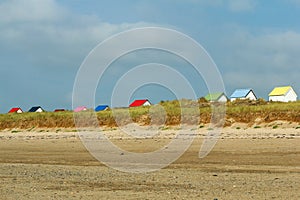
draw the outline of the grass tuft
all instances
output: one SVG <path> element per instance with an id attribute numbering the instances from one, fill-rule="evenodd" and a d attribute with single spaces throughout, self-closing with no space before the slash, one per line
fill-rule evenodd
<path id="1" fill-rule="evenodd" d="M 121 108 L 117 108 L 96 113 L 91 110 L 83 113 L 73 113 L 72 111 L 60 112 L 28 113 L 24 113 L 16 115 L 6 114 L 0 114 L 0 130 L 9 129 L 9 130 L 16 129 L 31 131 L 35 129 L 52 128 L 57 130 L 61 128 L 75 129 L 74 116 L 77 116 L 80 127 L 96 127 L 100 126 L 111 127 L 116 127 L 119 125 L 125 125 L 133 122 L 142 125 L 147 125 L 152 124 L 161 126 L 166 126 L 179 125 L 181 123 L 181 113 L 187 113 L 187 116 L 185 116 L 184 123 L 199 124 L 199 128 L 204 128 L 204 124 L 210 123 L 212 117 L 210 103 L 203 100 L 195 101 L 184 99 L 183 100 L 165 101 L 160 102 L 159 104 L 165 110 L 157 115 L 160 116 L 165 113 L 165 123 L 161 125 L 161 119 L 157 120 L 151 113 L 151 107 Z M 244 123 L 255 124 L 257 119 L 261 119 L 259 123 L 270 123 L 277 120 L 282 120 L 290 122 L 300 122 L 300 101 L 284 103 L 274 102 L 269 103 L 261 100 L 255 101 L 241 100 L 236 102 L 228 102 L 226 106 L 226 118 L 231 120 L 225 120 L 225 126 L 230 126 L 234 123 Z M 90 119 L 95 116 L 97 120 L 90 121 Z M 115 118 L 116 114 L 119 117 L 117 122 Z M 259 125 L 253 128 L 260 128 Z"/>
<path id="2" fill-rule="evenodd" d="M 276 129 L 280 126 L 276 125 L 271 128 Z"/>

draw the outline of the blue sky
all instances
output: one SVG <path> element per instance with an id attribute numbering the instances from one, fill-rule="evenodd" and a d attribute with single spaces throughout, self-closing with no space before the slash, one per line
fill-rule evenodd
<path id="1" fill-rule="evenodd" d="M 228 95 L 236 88 L 253 88 L 258 97 L 266 98 L 272 87 L 279 85 L 292 85 L 297 93 L 300 94 L 300 82 L 299 78 L 300 66 L 300 0 L 274 0 L 270 1 L 248 0 L 165 0 L 158 1 L 128 0 L 111 1 L 81 0 L 1 0 L 0 5 L 0 112 L 5 113 L 12 107 L 19 106 L 25 110 L 35 105 L 40 105 L 47 110 L 52 110 L 56 108 L 63 108 L 72 109 L 72 90 L 77 71 L 86 56 L 95 46 L 108 37 L 126 30 L 139 27 L 154 26 L 172 28 L 188 35 L 196 40 L 206 49 L 217 65 L 222 75 Z M 162 99 L 171 99 L 175 96 L 165 88 L 146 87 L 141 89 L 134 94 L 133 98 L 146 97 L 150 99 L 155 103 Z M 110 104 L 110 90 L 114 84 L 109 75 L 103 85 L 99 85 L 95 100 L 97 104 Z M 195 87 L 198 97 L 206 95 L 207 91 L 203 81 L 195 78 L 190 70 L 182 71 Z M 122 59 L 111 69 L 122 73 Z M 118 80 L 118 75 L 112 75 L 112 80 Z M 145 61 L 150 61 L 148 56 Z"/>

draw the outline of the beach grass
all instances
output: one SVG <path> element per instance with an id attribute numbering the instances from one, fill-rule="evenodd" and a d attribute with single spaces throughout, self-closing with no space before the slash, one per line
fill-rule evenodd
<path id="1" fill-rule="evenodd" d="M 30 113 L 14 114 L 0 114 L 0 130 L 9 129 L 22 129 L 47 128 L 74 128 L 75 126 L 74 117 L 83 127 L 96 126 L 104 126 L 113 127 L 122 124 L 126 124 L 134 122 L 144 125 L 152 123 L 151 118 L 166 116 L 165 125 L 177 125 L 181 123 L 181 114 L 186 112 L 189 116 L 190 123 L 199 123 L 199 126 L 210 122 L 212 108 L 210 106 L 208 102 L 198 102 L 190 100 L 184 100 L 180 101 L 176 100 L 173 101 L 169 101 L 161 102 L 157 105 L 131 108 L 118 108 L 97 112 L 90 110 L 78 113 L 73 113 L 72 111 L 56 112 Z M 253 123 L 259 119 L 261 123 L 265 122 L 267 123 L 278 120 L 283 120 L 293 122 L 300 122 L 300 101 L 285 103 L 273 102 L 251 101 L 245 100 L 247 101 L 228 102 L 226 108 L 226 120 L 225 125 L 227 126 L 234 122 L 249 123 Z M 161 112 L 159 116 L 151 115 L 152 110 L 154 112 Z M 91 124 L 87 122 L 92 118 L 98 119 Z"/>

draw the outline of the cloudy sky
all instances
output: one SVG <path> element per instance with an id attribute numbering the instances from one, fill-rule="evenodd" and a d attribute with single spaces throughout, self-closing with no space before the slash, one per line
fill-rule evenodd
<path id="1" fill-rule="evenodd" d="M 266 98 L 272 87 L 279 85 L 292 85 L 298 94 L 300 94 L 300 81 L 299 77 L 300 67 L 300 0 L 274 0 L 270 1 L 246 0 L 165 0 L 158 1 L 130 0 L 109 1 L 81 0 L 0 0 L 0 112 L 4 113 L 8 111 L 10 107 L 19 106 L 26 110 L 35 105 L 42 105 L 47 111 L 56 108 L 72 109 L 72 96 L 73 86 L 77 71 L 85 58 L 93 48 L 108 37 L 126 30 L 149 26 L 154 26 L 171 28 L 190 36 L 206 49 L 220 70 L 225 84 L 227 94 L 231 94 L 235 88 L 253 88 L 258 97 Z M 135 56 L 116 62 L 101 85 L 99 85 L 95 100 L 97 104 L 110 104 L 110 92 L 119 77 L 124 71 L 123 67 L 131 64 L 129 60 L 137 56 L 146 58 L 144 62 L 152 62 L 149 57 L 155 57 L 155 62 L 169 58 L 164 55 L 159 59 L 156 52 L 149 52 L 137 52 Z M 171 99 L 175 96 L 166 88 L 152 87 L 145 86 L 134 94 L 133 98 L 146 97 L 150 99 L 155 103 L 162 99 Z M 181 71 L 195 86 L 197 96 L 204 96 L 207 92 L 204 82 L 193 77 L 192 71 Z M 170 57 L 170 64 L 176 65 L 176 59 Z"/>

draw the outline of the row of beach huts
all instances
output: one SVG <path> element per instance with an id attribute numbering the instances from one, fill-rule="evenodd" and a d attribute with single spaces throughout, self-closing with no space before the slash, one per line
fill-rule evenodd
<path id="1" fill-rule="evenodd" d="M 149 100 L 147 99 L 140 99 L 132 102 L 129 106 L 130 107 L 146 106 L 150 106 L 151 104 Z M 28 112 L 33 113 L 38 113 L 45 112 L 45 110 L 40 106 L 34 106 L 28 110 Z M 103 111 L 109 109 L 109 106 L 107 105 L 99 105 L 93 110 L 97 112 Z M 24 111 L 19 107 L 13 107 L 15 108 L 11 108 L 8 113 L 23 113 Z M 89 109 L 85 106 L 79 106 L 72 111 L 77 112 L 86 111 Z M 61 112 L 66 111 L 65 109 L 56 109 L 52 112 Z"/>
<path id="2" fill-rule="evenodd" d="M 225 93 L 221 92 L 217 93 L 212 93 L 208 94 L 204 97 L 207 101 L 212 102 L 221 102 L 234 101 L 238 99 L 243 99 L 256 100 L 258 99 L 253 90 L 254 89 L 248 88 L 244 88 L 246 89 L 236 89 L 232 94 L 230 97 L 227 97 Z M 297 95 L 293 88 L 290 86 L 284 86 L 280 87 L 275 87 L 269 94 L 269 101 L 282 102 L 290 102 L 297 101 Z M 151 102 L 147 99 L 139 99 L 134 101 L 128 106 L 131 107 L 146 106 L 150 106 Z M 29 112 L 33 112 L 37 113 L 44 112 L 46 111 L 40 106 L 34 106 L 27 111 Z M 109 109 L 109 105 L 98 105 L 94 110 L 97 112 L 103 111 Z M 23 111 L 20 107 L 16 107 L 11 109 L 8 113 L 23 113 Z M 84 106 L 79 106 L 72 111 L 77 112 L 79 112 L 88 110 L 88 108 Z M 55 109 L 54 112 L 60 112 L 65 111 L 65 109 Z"/>

